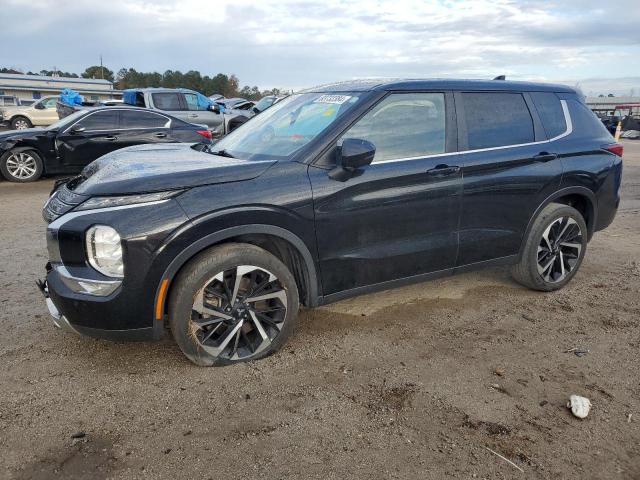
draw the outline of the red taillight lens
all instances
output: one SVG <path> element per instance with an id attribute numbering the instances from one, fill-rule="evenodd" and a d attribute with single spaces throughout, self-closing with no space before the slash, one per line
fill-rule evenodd
<path id="1" fill-rule="evenodd" d="M 210 140 L 212 139 L 212 135 L 210 131 L 208 130 L 198 130 L 197 133 L 206 138 Z"/>
<path id="2" fill-rule="evenodd" d="M 618 143 L 614 143 L 612 144 L 606 145 L 602 147 L 603 149 L 620 157 L 622 157 L 623 153 L 624 147 L 622 144 Z"/>

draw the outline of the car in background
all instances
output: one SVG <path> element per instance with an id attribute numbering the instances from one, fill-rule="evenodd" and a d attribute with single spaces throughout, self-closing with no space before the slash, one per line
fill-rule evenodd
<path id="1" fill-rule="evenodd" d="M 39 128 L 27 129 L 0 133 L 0 171 L 7 180 L 15 182 L 31 182 L 46 174 L 77 173 L 90 162 L 112 151 L 135 145 L 154 143 L 211 143 L 211 135 L 206 126 L 191 124 L 165 114 L 135 107 L 99 107 L 92 109 L 84 109 L 76 112 L 43 129 Z"/>
<path id="2" fill-rule="evenodd" d="M 215 101 L 216 104 L 221 105 L 226 109 L 232 109 L 241 104 L 242 103 L 247 102 L 247 100 L 243 98 L 237 97 L 233 97 L 235 98 L 226 98 L 220 99 Z"/>
<path id="3" fill-rule="evenodd" d="M 139 89 L 128 89 L 123 92 L 123 99 L 126 104 L 142 107 L 169 113 L 175 117 L 187 122 L 207 125 L 215 138 L 222 137 L 247 120 L 248 116 L 234 114 L 230 115 L 223 112 L 218 101 L 214 102 L 207 97 L 195 91 L 181 88 L 176 89 L 166 88 L 143 88 Z"/>
<path id="4" fill-rule="evenodd" d="M 46 96 L 36 102 L 30 106 L 13 106 L 0 108 L 0 126 L 8 126 L 12 129 L 18 130 L 31 128 L 35 126 L 48 126 L 59 120 L 56 108 L 57 96 Z"/>
<path id="5" fill-rule="evenodd" d="M 224 99 L 224 96 L 220 94 L 213 94 L 208 97 L 208 98 L 213 101 L 215 101 L 219 100 Z"/>

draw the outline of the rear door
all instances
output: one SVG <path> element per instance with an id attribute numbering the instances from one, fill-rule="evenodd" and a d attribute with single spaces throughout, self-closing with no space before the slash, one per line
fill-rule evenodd
<path id="1" fill-rule="evenodd" d="M 388 94 L 340 137 L 370 140 L 377 148 L 373 164 L 363 168 L 361 173 L 342 182 L 329 177 L 326 170 L 311 166 L 309 172 L 313 190 L 317 238 L 324 293 L 327 295 L 436 271 L 446 271 L 454 267 L 457 249 L 457 232 L 462 181 L 455 145 L 455 125 L 452 95 L 441 92 Z"/>
<path id="2" fill-rule="evenodd" d="M 134 145 L 150 143 L 162 143 L 175 141 L 171 128 L 171 119 L 164 115 L 152 111 L 134 110 L 129 110 L 123 109 L 119 111 L 120 117 L 120 130 L 117 136 L 117 148 L 122 148 Z"/>
<path id="3" fill-rule="evenodd" d="M 189 111 L 183 92 L 173 91 L 170 92 L 155 92 L 151 93 L 151 97 L 154 107 L 159 110 L 165 111 L 173 116 L 189 123 L 193 123 L 197 120 L 198 116 L 197 112 Z"/>
<path id="4" fill-rule="evenodd" d="M 554 142 L 548 142 L 529 92 L 456 92 L 456 101 L 460 137 L 459 141 L 462 154 L 464 186 L 460 225 L 460 248 L 457 265 L 461 266 L 506 257 L 517 254 L 531 215 L 544 199 L 559 186 L 562 173 L 562 165 L 554 149 Z"/>
<path id="5" fill-rule="evenodd" d="M 56 138 L 56 149 L 62 165 L 69 167 L 82 167 L 103 155 L 119 148 L 118 137 L 120 135 L 118 109 L 105 109 L 90 113 L 58 134 Z"/>

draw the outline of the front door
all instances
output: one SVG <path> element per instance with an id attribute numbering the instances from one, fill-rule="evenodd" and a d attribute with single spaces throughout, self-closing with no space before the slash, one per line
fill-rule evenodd
<path id="1" fill-rule="evenodd" d="M 455 126 L 451 93 L 394 93 L 386 96 L 340 137 L 365 139 L 376 145 L 376 154 L 372 164 L 345 181 L 332 180 L 325 169 L 309 166 L 309 174 L 313 189 L 317 239 L 324 295 L 329 295 L 353 289 L 433 272 L 446 272 L 454 267 L 458 247 L 457 232 L 462 185 L 461 169 L 455 147 Z"/>
<path id="2" fill-rule="evenodd" d="M 61 164 L 67 167 L 82 167 L 96 159 L 110 152 L 119 148 L 118 141 L 119 132 L 118 110 L 100 110 L 86 116 L 60 133 L 56 139 L 56 148 Z"/>

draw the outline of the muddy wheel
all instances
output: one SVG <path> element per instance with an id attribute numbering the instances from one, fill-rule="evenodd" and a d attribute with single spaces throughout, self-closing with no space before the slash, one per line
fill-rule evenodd
<path id="1" fill-rule="evenodd" d="M 169 321 L 172 333 L 181 350 L 193 363 L 203 366 L 220 366 L 262 358 L 278 350 L 292 333 L 299 307 L 298 290 L 292 274 L 282 262 L 270 253 L 256 246 L 247 244 L 226 244 L 206 251 L 198 255 L 184 267 L 171 290 L 169 301 Z"/>
<path id="2" fill-rule="evenodd" d="M 587 241 L 587 229 L 585 221 L 580 212 L 568 205 L 553 203 L 545 207 L 534 222 L 524 248 L 520 261 L 512 268 L 512 274 L 515 280 L 532 289 L 544 291 L 558 290 L 568 283 L 578 271 L 586 251 Z"/>

